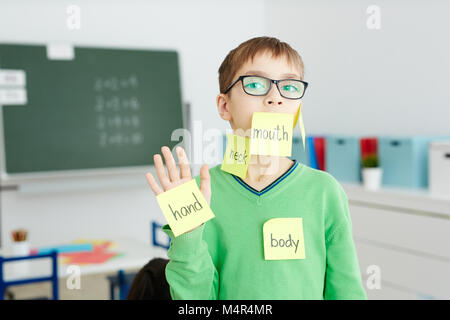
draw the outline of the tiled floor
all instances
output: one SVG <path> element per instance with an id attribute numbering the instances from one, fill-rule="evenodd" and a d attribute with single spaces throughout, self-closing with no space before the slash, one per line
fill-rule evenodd
<path id="1" fill-rule="evenodd" d="M 110 295 L 109 282 L 106 276 L 117 273 L 108 273 L 106 274 L 90 275 L 82 276 L 81 278 L 80 289 L 68 289 L 67 282 L 67 278 L 59 278 L 59 300 L 110 300 Z M 51 283 L 47 282 L 42 283 L 23 285 L 11 287 L 9 289 L 14 295 L 14 299 L 30 299 L 44 296 L 51 297 Z"/>

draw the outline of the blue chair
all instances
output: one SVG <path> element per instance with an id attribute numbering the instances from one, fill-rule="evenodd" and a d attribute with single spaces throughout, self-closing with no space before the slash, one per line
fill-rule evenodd
<path id="1" fill-rule="evenodd" d="M 34 255 L 15 257 L 3 258 L 5 257 L 0 256 L 0 300 L 4 300 L 5 294 L 7 287 L 41 282 L 52 282 L 52 296 L 53 300 L 58 300 L 59 295 L 58 290 L 58 272 L 57 255 L 57 251 L 53 251 L 48 254 Z M 52 262 L 52 271 L 51 276 L 45 277 L 38 277 L 9 281 L 4 281 L 4 276 L 3 267 L 4 263 L 17 261 L 28 260 L 42 259 L 45 258 L 51 258 Z M 44 299 L 40 297 L 34 299 Z"/>
<path id="2" fill-rule="evenodd" d="M 110 284 L 110 300 L 126 300 L 132 283 L 137 273 L 138 272 L 131 272 L 125 273 L 124 270 L 119 270 L 117 275 L 106 276 Z M 116 289 L 118 289 L 118 297 L 115 295 Z"/>

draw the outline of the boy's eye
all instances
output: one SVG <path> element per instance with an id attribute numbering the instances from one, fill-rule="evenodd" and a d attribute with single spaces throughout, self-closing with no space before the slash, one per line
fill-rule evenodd
<path id="1" fill-rule="evenodd" d="M 248 83 L 245 87 L 251 89 L 260 89 L 264 88 L 264 85 L 258 82 L 250 82 L 252 83 Z"/>
<path id="2" fill-rule="evenodd" d="M 287 85 L 283 86 L 283 91 L 296 92 L 300 91 L 299 90 L 296 86 L 290 85 Z"/>

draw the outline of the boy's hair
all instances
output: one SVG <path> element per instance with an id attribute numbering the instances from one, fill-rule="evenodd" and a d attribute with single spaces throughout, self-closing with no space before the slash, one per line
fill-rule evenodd
<path id="1" fill-rule="evenodd" d="M 147 263 L 137 274 L 134 279 L 127 296 L 127 300 L 171 300 L 170 288 L 165 276 L 165 269 L 169 260 L 161 258 L 154 258 Z"/>
<path id="2" fill-rule="evenodd" d="M 303 80 L 304 66 L 301 56 L 289 44 L 282 42 L 278 39 L 273 37 L 256 37 L 242 43 L 236 48 L 230 51 L 222 63 L 219 69 L 219 81 L 220 93 L 224 93 L 227 88 L 233 81 L 237 71 L 251 58 L 252 62 L 256 54 L 266 52 L 266 51 L 271 52 L 273 57 L 276 58 L 282 56 L 286 57 L 289 63 L 298 67 L 300 72 L 300 79 Z"/>

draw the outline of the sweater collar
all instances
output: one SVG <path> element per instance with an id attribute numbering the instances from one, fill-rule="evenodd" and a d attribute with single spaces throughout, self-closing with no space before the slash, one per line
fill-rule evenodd
<path id="1" fill-rule="evenodd" d="M 260 191 L 259 191 L 255 189 L 250 186 L 240 178 L 232 174 L 230 174 L 234 179 L 234 180 L 240 184 L 240 186 L 246 190 L 246 192 L 249 192 L 259 197 L 267 193 L 274 188 L 294 172 L 294 171 L 298 166 L 298 162 L 294 159 L 293 158 L 294 162 L 291 166 L 286 172 L 276 179 L 262 190 Z"/>

